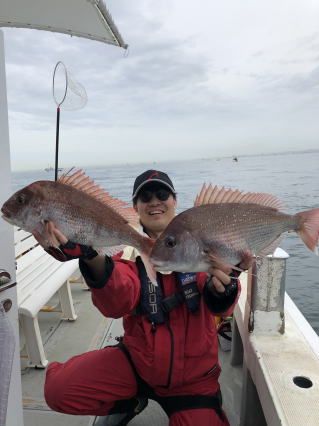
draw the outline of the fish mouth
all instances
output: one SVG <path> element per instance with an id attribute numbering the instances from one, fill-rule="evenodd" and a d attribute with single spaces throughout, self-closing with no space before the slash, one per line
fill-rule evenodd
<path id="1" fill-rule="evenodd" d="M 10 219 L 7 215 L 6 217 L 3 213 L 3 215 L 1 215 L 1 218 L 7 222 L 12 225 L 14 224 L 12 220 L 13 219 Z"/>
<path id="2" fill-rule="evenodd" d="M 8 203 L 4 203 L 2 207 L 1 206 L 1 211 L 3 214 L 4 215 L 9 216 L 9 212 L 6 205 Z"/>
<path id="3" fill-rule="evenodd" d="M 10 219 L 10 213 L 6 206 L 6 203 L 2 206 L 1 211 L 2 215 L 1 216 L 2 218 L 10 223 L 9 221 Z"/>
<path id="4" fill-rule="evenodd" d="M 156 260 L 151 258 L 150 257 L 150 262 L 151 262 L 153 266 L 156 271 L 163 270 L 164 267 L 165 269 L 165 262 Z"/>
<path id="5" fill-rule="evenodd" d="M 164 266 L 164 265 L 162 266 L 154 266 L 154 270 L 157 272 L 163 272 L 172 271 L 174 268 L 168 266 Z"/>

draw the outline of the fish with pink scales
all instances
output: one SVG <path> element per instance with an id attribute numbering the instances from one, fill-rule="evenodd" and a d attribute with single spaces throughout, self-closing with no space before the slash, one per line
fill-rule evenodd
<path id="1" fill-rule="evenodd" d="M 319 208 L 301 212 L 292 215 L 282 212 L 283 205 L 279 199 L 272 195 L 259 193 L 243 193 L 238 190 L 220 188 L 204 185 L 200 193 L 195 200 L 195 206 L 181 213 L 174 218 L 156 241 L 152 250 L 150 259 L 156 270 L 164 271 L 169 270 L 184 272 L 208 272 L 210 268 L 236 267 L 241 261 L 245 252 L 250 251 L 253 255 L 264 256 L 273 252 L 280 242 L 285 232 L 296 232 L 309 249 L 318 254 L 319 216 Z"/>

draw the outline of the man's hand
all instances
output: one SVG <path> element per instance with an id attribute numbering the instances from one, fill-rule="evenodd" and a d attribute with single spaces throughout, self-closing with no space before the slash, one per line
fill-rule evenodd
<path id="1" fill-rule="evenodd" d="M 80 244 L 74 243 L 68 240 L 66 236 L 58 229 L 51 220 L 44 225 L 43 232 L 41 233 L 35 230 L 32 233 L 36 239 L 45 250 L 52 256 L 56 259 L 62 262 L 74 259 L 80 259 L 91 260 L 99 255 L 92 247 Z"/>
<path id="2" fill-rule="evenodd" d="M 35 230 L 32 233 L 35 238 L 44 249 L 48 249 L 50 247 L 58 248 L 62 244 L 66 244 L 68 240 L 64 234 L 58 229 L 52 221 L 49 221 L 44 224 L 43 228 L 43 232 L 41 233 Z"/>
<path id="3" fill-rule="evenodd" d="M 229 286 L 232 282 L 231 274 L 235 271 L 229 267 L 230 268 L 226 267 L 221 269 L 213 268 L 210 269 L 209 272 L 211 275 L 211 283 L 212 283 L 209 287 L 212 291 L 216 291 L 218 293 L 223 293 L 227 290 L 227 286 Z M 247 270 L 252 265 L 253 261 L 253 257 L 250 251 L 246 250 L 243 254 L 241 263 L 239 264 L 239 268 L 243 270 Z"/>

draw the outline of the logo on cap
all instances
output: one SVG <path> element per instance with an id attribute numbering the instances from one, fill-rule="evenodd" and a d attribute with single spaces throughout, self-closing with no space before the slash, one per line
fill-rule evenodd
<path id="1" fill-rule="evenodd" d="M 159 173 L 158 172 L 154 172 L 146 179 L 148 180 L 152 179 L 157 176 L 159 176 Z"/>

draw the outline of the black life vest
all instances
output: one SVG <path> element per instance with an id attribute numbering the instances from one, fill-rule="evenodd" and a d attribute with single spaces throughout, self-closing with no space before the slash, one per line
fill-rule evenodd
<path id="1" fill-rule="evenodd" d="M 185 303 L 189 312 L 195 313 L 199 308 L 201 295 L 199 292 L 196 280 L 196 273 L 184 273 L 174 272 L 175 277 L 180 287 L 180 291 L 163 299 L 162 284 L 162 275 L 157 272 L 157 278 L 158 286 L 154 286 L 148 277 L 143 263 L 140 257 L 136 257 L 136 261 L 141 285 L 141 295 L 139 303 L 134 313 L 138 315 L 145 315 L 151 323 L 155 325 L 165 323 L 169 312 L 182 303 Z"/>

